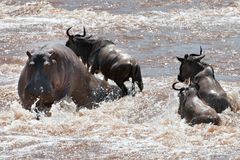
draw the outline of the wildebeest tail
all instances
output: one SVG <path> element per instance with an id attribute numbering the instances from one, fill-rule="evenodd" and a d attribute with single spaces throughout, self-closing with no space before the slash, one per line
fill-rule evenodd
<path id="1" fill-rule="evenodd" d="M 133 82 L 137 82 L 137 84 L 141 92 L 143 89 L 143 85 L 141 71 L 140 66 L 138 64 L 134 63 L 133 65 L 132 63 L 132 76 Z"/>

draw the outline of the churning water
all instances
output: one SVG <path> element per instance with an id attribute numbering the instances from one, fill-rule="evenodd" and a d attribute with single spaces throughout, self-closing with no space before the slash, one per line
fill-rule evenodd
<path id="1" fill-rule="evenodd" d="M 0 99 L 0 159 L 145 159 L 217 159 L 221 160 L 232 159 L 240 159 L 240 95 L 239 91 L 240 79 L 239 51 L 240 47 L 240 2 L 232 0 L 175 0 L 171 1 L 163 0 L 73 0 L 66 1 L 60 0 L 35 1 L 27 0 L 1 0 L 0 5 Z M 101 37 L 113 40 L 122 51 L 136 58 L 140 62 L 145 87 L 143 93 L 139 93 L 134 97 L 128 96 L 112 102 L 102 102 L 99 108 L 91 110 L 82 109 L 78 112 L 75 111 L 76 107 L 72 101 L 64 100 L 53 105 L 51 111 L 53 116 L 49 117 L 41 116 L 40 120 L 36 120 L 36 115 L 23 109 L 19 102 L 17 91 L 17 84 L 20 73 L 27 58 L 25 52 L 38 46 L 49 43 L 64 43 L 67 39 L 65 32 L 67 28 L 72 26 L 74 33 L 82 32 L 82 26 L 86 27 L 87 33 L 91 34 L 96 38 Z M 174 57 L 192 53 L 198 53 L 201 44 L 206 62 L 212 64 L 215 70 L 216 77 L 227 92 L 235 111 L 227 110 L 220 114 L 222 125 L 202 124 L 191 127 L 183 121 L 177 113 L 179 103 L 177 93 L 171 89 L 171 85 L 175 81 L 180 63 Z"/>

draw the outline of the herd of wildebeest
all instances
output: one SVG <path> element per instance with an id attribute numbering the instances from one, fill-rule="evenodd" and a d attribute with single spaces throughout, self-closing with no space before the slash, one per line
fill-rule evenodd
<path id="1" fill-rule="evenodd" d="M 77 34 L 73 35 L 69 33 L 72 28 L 68 28 L 66 32 L 68 39 L 65 45 L 59 44 L 51 44 L 40 47 L 36 50 L 30 52 L 26 52 L 28 59 L 21 73 L 18 84 L 18 93 L 22 104 L 24 108 L 37 113 L 43 112 L 48 115 L 53 103 L 60 100 L 65 97 L 71 97 L 77 106 L 77 108 L 85 107 L 90 109 L 98 106 L 98 103 L 105 100 L 114 100 L 130 94 L 135 95 L 135 82 L 141 92 L 143 89 L 143 84 L 140 66 L 135 59 L 128 55 L 121 53 L 117 50 L 116 46 L 112 41 L 98 38 L 94 39 L 91 35 L 87 36 L 86 31 L 84 26 L 82 34 Z M 215 78 L 213 67 L 201 61 L 205 55 L 202 55 L 202 49 L 200 46 L 200 54 L 187 54 L 182 58 L 176 57 L 181 63 L 178 78 L 179 82 L 175 82 L 172 86 L 173 89 L 179 91 L 179 104 L 178 113 L 191 125 L 202 123 L 210 123 L 219 125 L 221 120 L 218 114 L 231 106 L 226 93 Z M 176 84 L 187 81 L 190 81 L 187 87 L 183 87 L 177 88 Z M 124 82 L 131 80 L 132 84 L 131 92 L 125 85 Z M 94 76 L 95 73 L 103 73 L 104 81 Z M 108 83 L 109 78 L 117 84 L 115 86 Z"/>

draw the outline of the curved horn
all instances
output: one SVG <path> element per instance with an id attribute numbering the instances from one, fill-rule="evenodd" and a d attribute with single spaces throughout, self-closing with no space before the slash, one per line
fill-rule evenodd
<path id="1" fill-rule="evenodd" d="M 31 54 L 28 50 L 26 53 L 29 58 L 30 60 L 32 56 Z"/>
<path id="2" fill-rule="evenodd" d="M 86 31 L 84 26 L 83 29 L 83 35 L 79 34 L 74 35 L 77 37 L 75 38 L 80 37 L 85 37 L 86 35 Z"/>
<path id="3" fill-rule="evenodd" d="M 205 56 L 206 55 L 202 55 L 196 58 L 194 58 L 194 61 L 201 61 L 201 58 L 202 60 Z"/>
<path id="4" fill-rule="evenodd" d="M 201 58 L 202 60 L 205 56 L 206 55 L 201 55 L 199 56 L 198 54 L 198 57 L 189 56 L 187 59 L 189 61 L 195 62 L 196 61 L 201 61 Z"/>
<path id="5" fill-rule="evenodd" d="M 69 30 L 73 27 L 69 27 L 66 32 L 67 36 L 72 38 L 73 36 L 74 35 L 70 35 L 69 32 Z"/>
<path id="6" fill-rule="evenodd" d="M 84 29 L 82 37 L 85 37 L 86 36 L 86 32 L 85 27 L 83 27 L 83 31 Z"/>
<path id="7" fill-rule="evenodd" d="M 183 87 L 179 89 L 178 89 L 174 86 L 178 83 L 180 82 L 175 82 L 174 84 L 173 82 L 172 88 L 175 90 L 180 91 L 182 91 L 186 88 Z"/>
<path id="8" fill-rule="evenodd" d="M 84 26 L 83 28 L 83 35 L 79 34 L 77 34 L 76 33 L 75 38 L 79 39 L 78 38 L 82 39 L 82 37 L 84 37 L 87 39 L 91 38 L 92 36 L 91 34 L 89 37 L 85 37 L 86 36 L 86 31 Z"/>
<path id="9" fill-rule="evenodd" d="M 190 56 L 201 56 L 202 54 L 202 47 L 200 45 L 200 53 L 198 54 L 190 54 Z"/>
<path id="10" fill-rule="evenodd" d="M 200 45 L 200 55 L 202 55 L 202 47 Z"/>
<path id="11" fill-rule="evenodd" d="M 89 39 L 93 36 L 91 35 L 87 37 L 85 37 L 85 39 Z"/>

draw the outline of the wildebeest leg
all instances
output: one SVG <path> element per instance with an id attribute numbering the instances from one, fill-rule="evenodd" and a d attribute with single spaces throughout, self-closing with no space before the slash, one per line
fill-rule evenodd
<path id="1" fill-rule="evenodd" d="M 213 123 L 215 125 L 219 125 L 220 123 L 220 118 L 216 116 L 213 116 L 203 115 L 201 116 L 195 117 L 191 120 L 190 125 L 193 125 L 203 123 Z"/>
<path id="2" fill-rule="evenodd" d="M 117 85 L 121 88 L 122 92 L 122 96 L 126 96 L 128 94 L 128 90 L 126 86 L 125 86 L 123 82 L 116 82 Z"/>
<path id="3" fill-rule="evenodd" d="M 132 81 L 132 91 L 135 91 L 135 83 L 133 78 Z"/>

